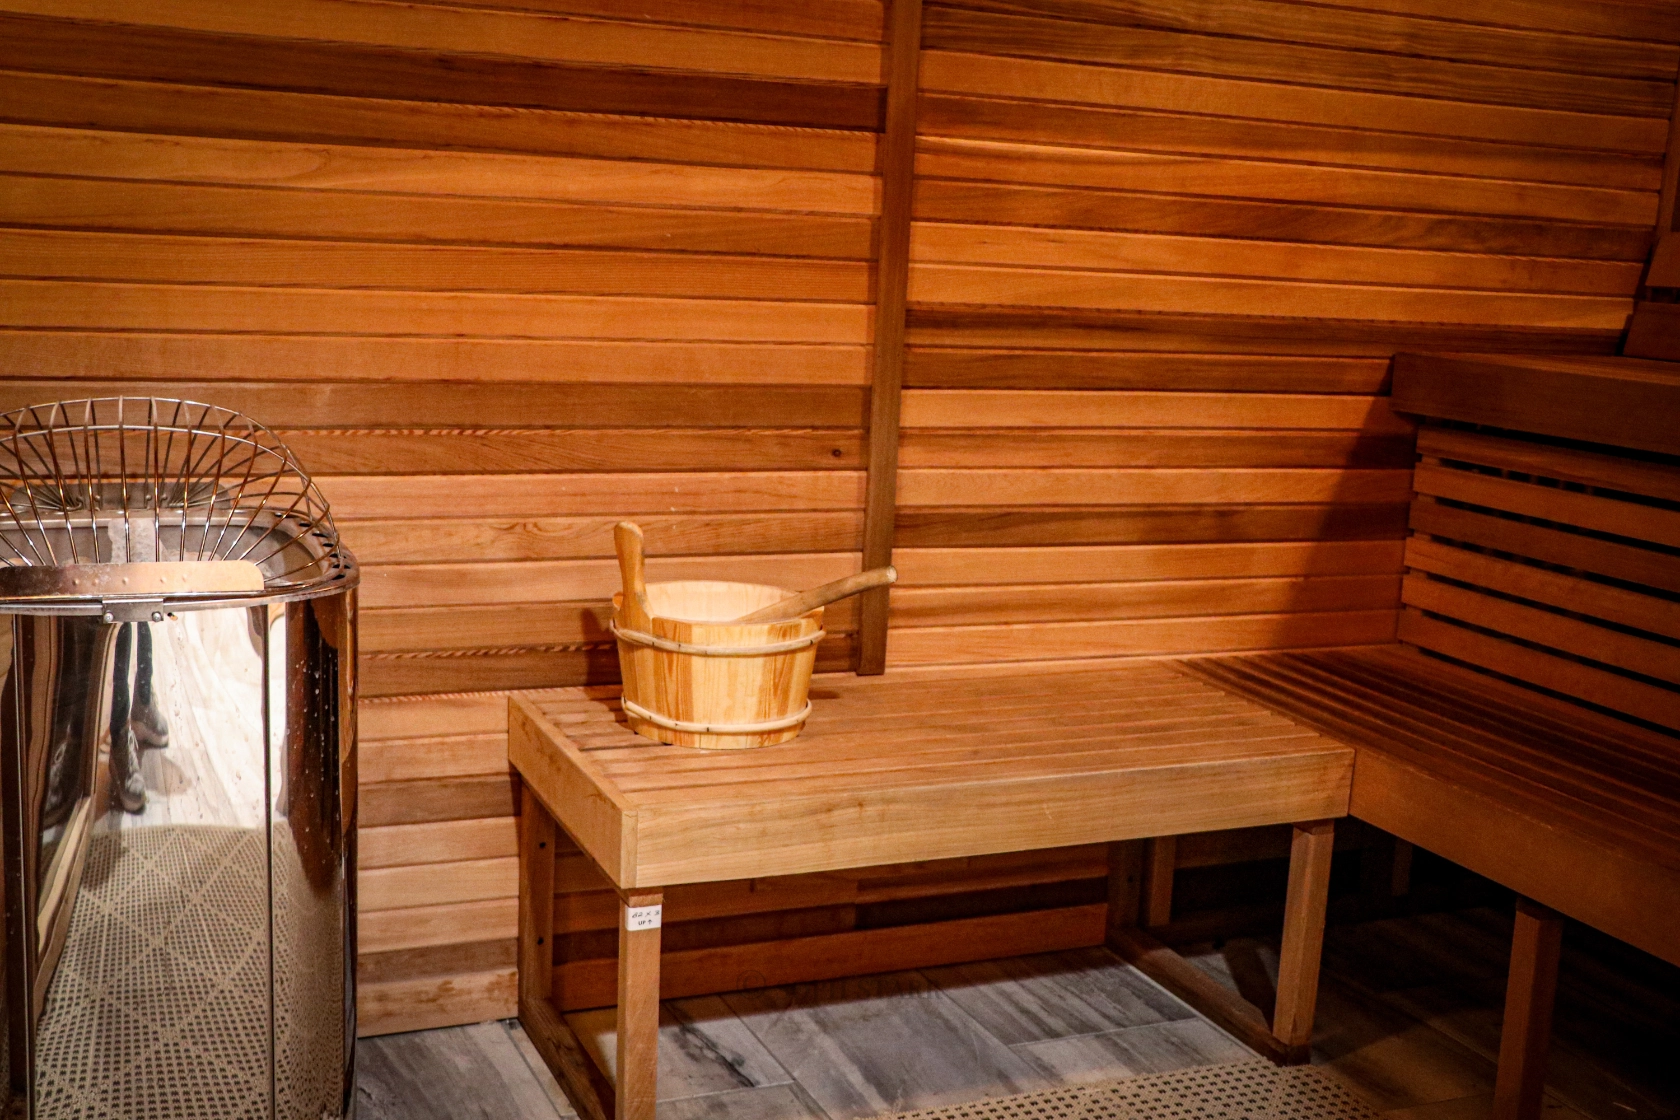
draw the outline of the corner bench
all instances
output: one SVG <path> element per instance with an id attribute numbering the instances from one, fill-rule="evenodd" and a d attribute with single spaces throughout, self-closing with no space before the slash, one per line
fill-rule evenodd
<path id="1" fill-rule="evenodd" d="M 1396 645 L 1311 653 L 1280 653 L 1184 661 L 1182 670 L 1285 715 L 1357 750 L 1350 814 L 1507 886 L 1519 894 L 1494 1103 L 1494 1120 L 1537 1120 L 1540 1110 L 1563 916 L 1569 916 L 1680 965 L 1680 674 L 1680 365 L 1666 361 L 1451 354 L 1396 357 L 1394 407 L 1422 416 Z"/>
<path id="2" fill-rule="evenodd" d="M 1275 1057 L 1301 1059 L 1310 1036 L 1333 836 L 1330 821 L 1346 814 L 1353 766 L 1351 749 L 1165 663 L 1140 663 L 1096 672 L 1026 673 L 1013 669 L 816 677 L 814 711 L 801 738 L 777 747 L 735 752 L 703 752 L 644 740 L 622 725 L 615 690 L 582 688 L 510 700 L 509 758 L 523 778 L 520 830 L 519 1003 L 521 1022 L 586 1117 L 651 1120 L 654 1114 L 663 891 L 676 885 L 1105 842 L 1117 843 L 1107 916 L 1112 945 L 1147 968 L 1193 973 L 1161 963 L 1166 951 L 1136 929 L 1145 837 L 1271 824 L 1297 825 L 1273 1031 L 1251 1014 L 1227 1014 L 1221 1021 Z M 617 1085 L 610 1091 L 554 1005 L 552 874 L 557 826 L 599 867 L 620 896 Z"/>

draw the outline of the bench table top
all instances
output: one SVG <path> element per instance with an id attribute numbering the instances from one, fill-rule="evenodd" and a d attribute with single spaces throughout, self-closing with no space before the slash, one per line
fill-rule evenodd
<path id="1" fill-rule="evenodd" d="M 509 759 L 552 815 L 620 888 L 751 878 L 1339 817 L 1348 812 L 1353 750 L 1163 661 L 1092 671 L 955 670 L 866 676 L 820 674 L 812 684 L 813 712 L 801 737 L 784 744 L 741 751 L 708 751 L 659 744 L 634 734 L 621 721 L 617 688 L 586 687 L 513 697 L 510 702 Z"/>

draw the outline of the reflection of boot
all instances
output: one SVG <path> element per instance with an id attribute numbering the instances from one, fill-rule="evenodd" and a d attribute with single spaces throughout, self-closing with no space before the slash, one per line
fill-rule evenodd
<path id="1" fill-rule="evenodd" d="M 136 702 L 132 707 L 130 713 L 130 726 L 140 745 L 147 749 L 159 749 L 167 747 L 169 742 L 169 728 L 167 722 L 160 709 L 149 698 L 142 702 Z"/>
<path id="2" fill-rule="evenodd" d="M 46 788 L 42 811 L 42 827 L 50 827 L 62 822 L 72 802 L 82 793 L 75 783 L 76 776 L 69 772 L 74 763 L 75 745 L 70 728 L 60 728 L 50 755 Z"/>
<path id="3" fill-rule="evenodd" d="M 125 811 L 136 814 L 144 810 L 146 803 L 146 794 L 140 767 L 139 750 L 133 730 L 125 728 L 119 743 L 112 743 L 111 764 L 114 797 Z"/>

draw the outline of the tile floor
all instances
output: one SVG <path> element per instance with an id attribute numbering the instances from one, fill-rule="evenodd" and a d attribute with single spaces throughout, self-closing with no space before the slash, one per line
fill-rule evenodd
<path id="1" fill-rule="evenodd" d="M 660 1120 L 840 1120 L 1253 1057 L 1250 1052 L 1105 950 L 1088 950 L 667 1002 L 663 1011 L 660 1047 Z M 1335 1068 L 1391 1120 L 1480 1120 L 1488 1114 L 1510 918 L 1481 909 L 1336 927 L 1329 933 L 1313 1061 Z M 1680 1120 L 1680 991 L 1633 981 L 1594 957 L 1567 950 L 1547 1102 L 1548 1120 Z M 359 1047 L 361 1120 L 562 1118 L 573 1114 L 515 1022 L 365 1039 Z M 1208 973 L 1264 1002 L 1275 971 L 1275 951 L 1259 941 L 1192 947 L 1186 954 Z M 613 1053 L 613 1011 L 572 1014 L 570 1022 L 609 1072 Z"/>

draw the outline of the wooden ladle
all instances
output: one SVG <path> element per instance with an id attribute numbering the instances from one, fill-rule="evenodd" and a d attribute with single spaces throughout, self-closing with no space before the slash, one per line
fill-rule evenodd
<path id="1" fill-rule="evenodd" d="M 614 542 L 621 574 L 624 596 L 621 612 L 625 623 L 633 630 L 648 631 L 651 626 L 651 611 L 647 595 L 645 576 L 644 537 L 639 525 L 629 521 L 620 521 L 614 528 Z"/>
<path id="2" fill-rule="evenodd" d="M 848 576 L 786 598 L 735 619 L 735 623 L 763 623 L 794 619 L 814 609 L 876 587 L 890 585 L 898 580 L 896 569 L 889 565 Z"/>

